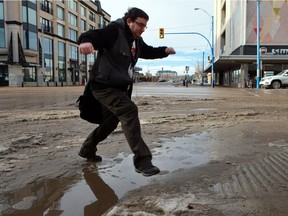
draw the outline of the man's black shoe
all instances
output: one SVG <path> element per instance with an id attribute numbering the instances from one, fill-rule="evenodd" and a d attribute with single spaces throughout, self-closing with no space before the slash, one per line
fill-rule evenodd
<path id="1" fill-rule="evenodd" d="M 102 161 L 102 157 L 98 155 L 94 154 L 95 155 L 87 155 L 82 152 L 81 153 L 81 149 L 78 153 L 78 155 L 82 157 L 87 159 L 87 161 L 97 162 L 101 162 Z"/>
<path id="2" fill-rule="evenodd" d="M 135 171 L 142 174 L 142 175 L 147 177 L 150 176 L 158 174 L 160 172 L 159 168 L 153 165 L 150 165 L 141 170 L 137 169 L 135 169 Z"/>

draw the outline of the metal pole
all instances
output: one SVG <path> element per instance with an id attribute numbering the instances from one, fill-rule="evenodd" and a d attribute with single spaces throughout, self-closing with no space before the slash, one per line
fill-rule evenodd
<path id="1" fill-rule="evenodd" d="M 202 57 L 202 73 L 204 76 L 204 52 L 202 52 L 203 56 Z"/>
<path id="2" fill-rule="evenodd" d="M 210 46 L 211 48 L 211 53 L 212 57 L 211 62 L 211 87 L 214 88 L 214 83 L 215 85 L 214 80 L 214 16 L 212 16 L 205 10 L 201 8 L 194 8 L 194 10 L 201 10 L 207 14 L 207 15 L 211 17 L 211 24 L 212 38 Z"/>
<path id="3" fill-rule="evenodd" d="M 201 85 L 204 85 L 204 54 L 205 54 L 203 50 L 202 55 L 203 55 L 202 58 L 202 76 Z"/>
<path id="4" fill-rule="evenodd" d="M 257 84 L 256 82 L 257 86 L 257 89 L 261 88 L 260 87 L 260 0 L 257 0 Z"/>
<path id="5" fill-rule="evenodd" d="M 212 54 L 212 65 L 211 69 L 212 73 L 212 80 L 211 78 L 212 83 L 211 84 L 212 88 L 214 88 L 214 83 L 215 85 L 214 80 L 214 16 L 211 16 L 212 24 L 212 46 L 211 50 Z"/>

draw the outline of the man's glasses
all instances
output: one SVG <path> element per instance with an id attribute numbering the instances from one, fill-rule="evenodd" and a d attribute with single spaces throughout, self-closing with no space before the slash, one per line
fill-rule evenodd
<path id="1" fill-rule="evenodd" d="M 134 21 L 140 28 L 147 29 L 148 28 L 145 24 L 138 22 L 136 20 Z"/>

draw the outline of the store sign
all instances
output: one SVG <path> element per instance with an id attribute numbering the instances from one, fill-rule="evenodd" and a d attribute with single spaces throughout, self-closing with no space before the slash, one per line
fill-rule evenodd
<path id="1" fill-rule="evenodd" d="M 272 49 L 272 54 L 275 55 L 288 55 L 288 49 Z"/>

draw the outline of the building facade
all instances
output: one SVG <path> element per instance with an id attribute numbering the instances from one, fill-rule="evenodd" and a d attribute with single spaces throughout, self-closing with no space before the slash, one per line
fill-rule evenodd
<path id="1" fill-rule="evenodd" d="M 288 2 L 284 1 L 274 0 L 266 1 L 260 0 L 260 32 L 261 66 L 260 75 L 257 76 L 257 0 L 214 0 L 214 14 L 215 20 L 214 29 L 215 41 L 214 45 L 215 57 L 214 66 L 215 78 L 215 84 L 218 85 L 247 88 L 247 83 L 250 78 L 255 81 L 257 77 L 263 77 L 267 70 L 276 74 L 282 70 L 288 68 L 288 17 Z M 207 69 L 211 71 L 211 66 Z"/>
<path id="2" fill-rule="evenodd" d="M 62 0 L 21 0 L 17 1 L 5 0 L 0 0 L 0 86 L 41 86 L 74 85 L 82 85 L 87 80 L 89 72 L 94 62 L 95 55 L 80 55 L 78 49 L 77 40 L 80 34 L 88 30 L 101 28 L 107 25 L 110 21 L 110 15 L 102 9 L 100 1 Z"/>

